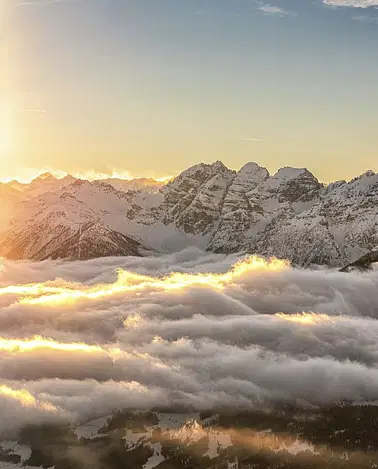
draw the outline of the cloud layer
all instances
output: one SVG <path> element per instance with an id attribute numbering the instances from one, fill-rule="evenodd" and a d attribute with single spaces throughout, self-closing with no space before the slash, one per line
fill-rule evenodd
<path id="1" fill-rule="evenodd" d="M 280 261 L 265 262 L 261 259 L 209 254 L 192 248 L 178 253 L 160 257 L 140 258 L 110 258 L 84 262 L 47 261 L 40 263 L 2 261 L 0 281 L 0 411 L 3 417 L 0 423 L 0 433 L 32 421 L 67 419 L 81 421 L 111 412 L 114 408 L 166 406 L 189 407 L 199 410 L 220 407 L 254 407 L 279 402 L 321 405 L 333 404 L 343 400 L 373 400 L 378 394 L 378 272 L 344 274 L 335 271 L 317 270 L 313 271 L 297 270 Z"/>

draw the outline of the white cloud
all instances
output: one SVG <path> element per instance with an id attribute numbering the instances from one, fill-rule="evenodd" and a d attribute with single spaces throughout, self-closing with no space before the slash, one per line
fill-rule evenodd
<path id="1" fill-rule="evenodd" d="M 23 109 L 22 112 L 33 113 L 47 113 L 47 110 L 45 109 Z"/>
<path id="2" fill-rule="evenodd" d="M 339 7 L 344 7 L 365 8 L 374 7 L 378 6 L 378 0 L 322 0 L 323 3 L 330 6 Z"/>
<path id="3" fill-rule="evenodd" d="M 240 140 L 245 141 L 258 142 L 262 142 L 265 140 L 262 138 L 244 137 L 241 137 Z"/>
<path id="4" fill-rule="evenodd" d="M 21 1 L 17 4 L 20 6 L 26 6 L 30 5 L 43 6 L 50 5 L 48 4 L 60 3 L 63 1 L 68 1 L 66 0 L 24 0 L 26 1 Z"/>
<path id="5" fill-rule="evenodd" d="M 265 4 L 261 3 L 258 8 L 258 10 L 270 15 L 278 15 L 280 16 L 293 15 L 293 13 L 286 10 L 280 7 L 274 6 L 269 4 Z"/>
<path id="6" fill-rule="evenodd" d="M 20 0 L 17 4 L 17 6 L 35 6 L 42 7 L 51 5 L 56 4 L 70 2 L 79 2 L 84 0 Z M 109 0 L 108 0 L 106 1 L 111 1 Z"/>

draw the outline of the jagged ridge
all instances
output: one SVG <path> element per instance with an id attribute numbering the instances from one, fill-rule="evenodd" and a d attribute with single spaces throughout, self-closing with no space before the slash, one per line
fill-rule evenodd
<path id="1" fill-rule="evenodd" d="M 31 184 L 34 189 L 24 187 L 19 191 L 13 181 L 12 190 L 23 195 L 24 201 L 19 204 L 13 218 L 3 230 L 0 241 L 2 256 L 17 258 L 76 257 L 78 226 L 88 226 L 88 243 L 81 237 L 86 258 L 107 255 L 135 255 L 140 249 L 151 247 L 157 251 L 173 250 L 192 244 L 217 252 L 245 251 L 262 255 L 286 258 L 299 265 L 324 264 L 342 267 L 355 261 L 378 245 L 378 175 L 369 171 L 349 182 L 341 181 L 325 186 L 307 169 L 285 167 L 273 175 L 256 163 L 248 163 L 236 173 L 218 161 L 213 164 L 199 164 L 189 168 L 159 190 L 148 179 L 148 189 L 131 190 L 119 184 L 116 189 L 109 181 L 81 181 L 67 176 L 65 182 L 49 176 L 41 178 Z"/>

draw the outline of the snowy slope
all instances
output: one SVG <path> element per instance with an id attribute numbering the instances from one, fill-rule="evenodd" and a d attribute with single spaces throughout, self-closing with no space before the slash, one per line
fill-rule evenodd
<path id="1" fill-rule="evenodd" d="M 12 181 L 7 184 L 10 187 L 18 190 L 23 193 L 28 197 L 35 197 L 47 192 L 60 190 L 62 188 L 76 181 L 77 179 L 70 175 L 68 175 L 63 178 L 58 179 L 49 173 L 44 173 L 33 180 L 31 183 L 25 184 L 20 183 L 16 181 Z"/>
<path id="2" fill-rule="evenodd" d="M 127 193 L 118 191 L 108 184 L 77 180 L 74 184 L 65 187 L 57 192 L 50 192 L 23 202 L 16 216 L 10 221 L 8 230 L 1 237 L 0 254 L 13 259 L 24 258 L 40 259 L 61 257 L 86 258 L 114 255 L 137 255 L 139 243 L 129 238 L 111 227 L 106 223 L 107 219 L 111 218 L 115 226 L 124 223 L 127 218 L 127 211 L 130 206 L 130 202 Z"/>
<path id="3" fill-rule="evenodd" d="M 159 191 L 164 185 L 164 182 L 157 181 L 151 178 L 137 178 L 128 180 L 116 178 L 110 178 L 104 179 L 99 181 L 107 183 L 111 185 L 116 189 L 121 191 L 136 190 L 142 190 L 154 193 Z"/>
<path id="4" fill-rule="evenodd" d="M 15 188 L 9 186 L 8 184 L 0 183 L 0 217 L 1 221 L 0 232 L 6 229 L 8 223 L 11 218 L 21 202 L 27 198 L 22 192 Z"/>

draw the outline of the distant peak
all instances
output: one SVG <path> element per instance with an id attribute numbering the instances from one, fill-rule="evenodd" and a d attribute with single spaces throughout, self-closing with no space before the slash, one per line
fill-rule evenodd
<path id="1" fill-rule="evenodd" d="M 203 163 L 199 163 L 190 167 L 182 172 L 179 176 L 180 177 L 190 175 L 199 171 L 201 171 L 208 172 L 209 170 L 213 172 L 222 172 L 228 169 L 227 168 L 227 167 L 219 160 L 211 164 Z"/>
<path id="2" fill-rule="evenodd" d="M 76 179 L 73 183 L 72 185 L 75 186 L 80 187 L 78 186 L 89 185 L 92 183 L 90 181 L 81 179 Z M 96 180 L 95 182 L 97 182 Z"/>
<path id="3" fill-rule="evenodd" d="M 222 170 L 222 171 L 227 169 L 227 167 L 219 160 L 216 161 L 216 162 L 211 165 L 214 169 L 218 170 Z"/>
<path id="4" fill-rule="evenodd" d="M 363 179 L 367 177 L 371 177 L 376 175 L 376 173 L 372 170 L 368 170 L 366 171 L 360 175 L 352 179 L 351 182 L 352 182 Z"/>
<path id="5" fill-rule="evenodd" d="M 362 178 L 363 177 L 371 177 L 375 175 L 376 173 L 372 170 L 367 170 L 367 171 L 363 173 L 360 177 Z"/>
<path id="6" fill-rule="evenodd" d="M 283 181 L 288 181 L 292 179 L 295 179 L 300 176 L 304 174 L 315 178 L 311 172 L 308 169 L 304 168 L 296 168 L 287 166 L 278 170 L 276 174 L 272 177 L 275 179 Z"/>
<path id="7" fill-rule="evenodd" d="M 269 175 L 269 174 L 268 170 L 264 167 L 260 166 L 258 163 L 254 162 L 247 162 L 238 172 L 238 174 L 251 174 L 262 173 Z"/>
<path id="8" fill-rule="evenodd" d="M 70 174 L 65 175 L 62 179 L 63 180 L 77 180 L 77 178 L 76 178 Z"/>
<path id="9" fill-rule="evenodd" d="M 35 179 L 37 180 L 52 180 L 57 179 L 49 172 L 45 172 L 47 173 L 44 173 L 40 175 Z"/>

